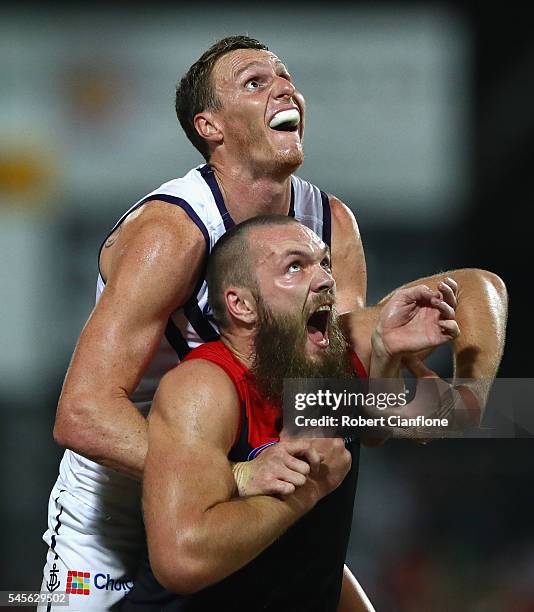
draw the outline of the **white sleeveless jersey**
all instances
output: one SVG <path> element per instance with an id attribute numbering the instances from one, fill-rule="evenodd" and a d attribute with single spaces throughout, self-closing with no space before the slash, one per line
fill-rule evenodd
<path id="1" fill-rule="evenodd" d="M 166 328 L 165 335 L 157 352 L 131 399 L 142 413 L 146 415 L 159 382 L 164 374 L 178 363 L 192 349 L 205 342 L 218 340 L 218 330 L 208 303 L 207 285 L 204 272 L 187 303 L 172 314 Z M 235 224 L 226 208 L 224 200 L 212 169 L 208 164 L 193 169 L 183 177 L 169 181 L 140 200 L 120 217 L 106 238 L 133 212 L 148 201 L 157 200 L 181 207 L 204 235 L 206 257 L 219 238 Z M 120 506 L 126 509 L 133 502 L 132 496 L 139 496 L 139 483 L 68 450 L 66 450 L 60 468 L 60 483 L 74 494 L 73 486 L 78 496 L 91 505 L 98 504 L 98 498 L 121 499 Z M 331 241 L 331 218 L 329 197 L 315 186 L 297 177 L 292 175 L 289 215 L 311 229 L 330 247 Z M 100 272 L 97 279 L 96 302 L 106 287 Z"/>

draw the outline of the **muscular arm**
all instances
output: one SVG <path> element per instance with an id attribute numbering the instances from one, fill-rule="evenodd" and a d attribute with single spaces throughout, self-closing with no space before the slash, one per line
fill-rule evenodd
<path id="1" fill-rule="evenodd" d="M 331 255 L 333 276 L 336 280 L 337 309 L 339 314 L 365 308 L 366 303 L 367 279 L 365 256 L 358 226 L 353 214 L 347 206 L 334 196 L 330 196 L 332 227 L 332 236 Z"/>
<path id="2" fill-rule="evenodd" d="M 453 277 L 459 285 L 458 303 L 455 316 L 462 334 L 453 341 L 454 373 L 456 379 L 474 379 L 480 382 L 474 392 L 479 407 L 483 408 L 493 379 L 496 374 L 503 353 L 507 315 L 507 292 L 503 281 L 496 275 L 488 271 L 477 269 L 463 269 L 443 273 L 416 280 L 401 287 L 405 288 L 423 284 L 434 290 L 440 290 L 439 283 L 447 277 Z M 355 349 L 368 369 L 371 355 L 371 337 L 383 307 L 389 300 L 392 294 L 385 297 L 375 306 L 366 307 L 366 266 L 360 234 L 353 213 L 338 199 L 330 195 L 332 219 L 332 267 L 337 286 L 338 302 L 338 312 L 347 314 L 343 318 Z"/>
<path id="3" fill-rule="evenodd" d="M 98 462 L 134 477 L 141 477 L 147 448 L 146 421 L 129 399 L 159 345 L 171 312 L 188 298 L 196 280 L 205 252 L 204 240 L 200 231 L 181 209 L 162 202 L 151 202 L 126 221 L 113 246 L 105 250 L 101 262 L 107 282 L 105 289 L 82 332 L 66 376 L 57 411 L 54 436 L 58 443 Z"/>
<path id="4" fill-rule="evenodd" d="M 483 408 L 491 382 L 496 374 L 503 353 L 507 315 L 507 294 L 505 285 L 499 277 L 488 271 L 476 269 L 463 269 L 435 275 L 418 280 L 403 286 L 405 288 L 424 283 L 433 290 L 441 291 L 439 283 L 449 276 L 459 284 L 456 312 L 456 320 L 460 329 L 460 335 L 453 341 L 454 367 L 455 378 L 471 378 L 486 382 L 477 388 L 476 396 L 479 407 Z M 371 336 L 383 306 L 391 299 L 391 293 L 374 306 L 355 311 L 346 317 L 351 339 L 359 355 L 367 363 L 371 352 Z"/>
<path id="5" fill-rule="evenodd" d="M 171 312 L 187 300 L 197 280 L 205 252 L 204 240 L 200 231 L 181 209 L 163 202 L 153 201 L 128 217 L 107 242 L 100 261 L 106 288 L 82 332 L 66 376 L 58 406 L 54 434 L 57 442 L 99 463 L 136 478 L 142 477 L 147 448 L 147 422 L 129 399 L 158 348 Z M 283 444 L 267 451 L 254 461 L 236 465 L 240 495 L 290 493 L 299 485 L 302 472 L 292 456 L 296 451 L 293 447 L 286 448 Z"/>
<path id="6" fill-rule="evenodd" d="M 227 454 L 234 442 L 238 427 L 239 403 L 233 383 L 218 366 L 202 360 L 195 360 L 181 365 L 164 376 L 155 398 L 149 425 L 149 444 L 143 484 L 143 506 L 151 566 L 158 580 L 164 587 L 179 593 L 192 593 L 226 577 L 250 561 L 265 549 L 293 523 L 314 505 L 318 497 L 313 485 L 308 483 L 284 500 L 269 496 L 234 498 L 235 484 Z"/>

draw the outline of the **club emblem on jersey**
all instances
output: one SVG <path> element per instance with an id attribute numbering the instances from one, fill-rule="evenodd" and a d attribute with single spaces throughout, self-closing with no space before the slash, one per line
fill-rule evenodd
<path id="1" fill-rule="evenodd" d="M 59 570 L 55 562 L 49 572 L 49 579 L 46 584 L 48 591 L 53 592 L 59 587 L 61 583 L 58 576 Z"/>

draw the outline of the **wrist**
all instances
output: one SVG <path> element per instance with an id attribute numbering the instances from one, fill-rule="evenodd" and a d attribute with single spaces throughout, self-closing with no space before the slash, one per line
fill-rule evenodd
<path id="1" fill-rule="evenodd" d="M 249 476 L 246 463 L 242 462 L 232 463 L 232 472 L 235 482 L 235 488 L 233 494 L 237 494 L 238 496 L 243 497 L 247 496 L 246 489 L 247 482 Z"/>
<path id="2" fill-rule="evenodd" d="M 372 347 L 371 364 L 371 370 L 370 375 L 375 378 L 386 378 L 398 376 L 401 365 L 401 355 L 393 355 L 387 348 L 382 337 L 381 330 L 377 327 L 372 334 L 371 343 Z"/>
<path id="3" fill-rule="evenodd" d="M 475 427 L 480 425 L 480 422 L 482 413 L 480 400 L 476 393 L 467 385 L 456 385 L 455 389 L 460 395 L 464 408 L 463 415 L 455 414 L 456 420 L 462 425 L 468 427 Z"/>
<path id="4" fill-rule="evenodd" d="M 299 517 L 313 509 L 321 497 L 317 488 L 314 482 L 308 478 L 306 483 L 295 490 L 292 494 L 284 497 L 283 500 Z"/>

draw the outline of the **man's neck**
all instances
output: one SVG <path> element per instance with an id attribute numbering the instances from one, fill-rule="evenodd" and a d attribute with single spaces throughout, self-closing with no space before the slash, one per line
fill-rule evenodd
<path id="1" fill-rule="evenodd" d="M 248 369 L 252 367 L 254 359 L 254 341 L 252 335 L 245 333 L 233 333 L 227 330 L 221 329 L 220 339 L 236 358 L 243 362 Z"/>
<path id="2" fill-rule="evenodd" d="M 256 175 L 246 168 L 228 164 L 223 165 L 214 161 L 210 162 L 222 193 L 226 207 L 236 224 L 253 217 L 266 214 L 278 214 L 287 215 L 289 211 L 291 194 L 291 175 L 287 173 L 276 177 L 264 175 Z"/>

